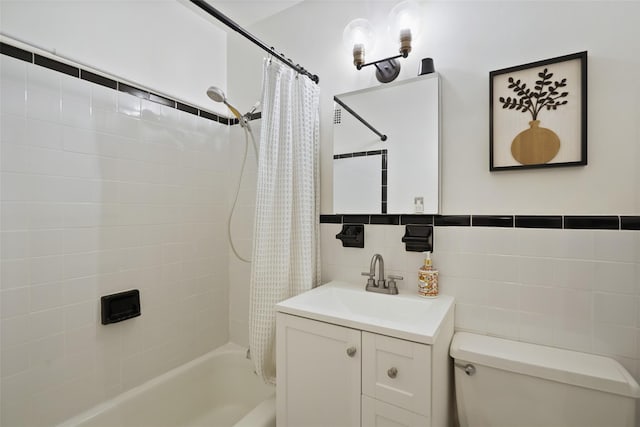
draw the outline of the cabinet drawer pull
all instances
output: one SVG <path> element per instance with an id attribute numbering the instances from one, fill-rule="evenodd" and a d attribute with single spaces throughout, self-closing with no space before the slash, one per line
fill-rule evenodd
<path id="1" fill-rule="evenodd" d="M 352 347 L 347 348 L 346 352 L 349 357 L 354 357 L 356 353 L 357 350 L 355 346 L 350 346 Z"/>
<path id="2" fill-rule="evenodd" d="M 393 367 L 389 369 L 388 368 L 387 374 L 391 379 L 396 378 L 398 372 L 397 368 Z"/>

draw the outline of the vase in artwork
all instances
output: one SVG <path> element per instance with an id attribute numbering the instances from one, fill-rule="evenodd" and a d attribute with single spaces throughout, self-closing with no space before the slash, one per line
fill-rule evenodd
<path id="1" fill-rule="evenodd" d="M 515 160 L 524 165 L 544 164 L 552 160 L 558 154 L 560 147 L 560 139 L 552 130 L 545 128 L 539 126 L 540 120 L 533 120 L 529 122 L 530 128 L 519 133 L 514 139 L 511 145 L 511 152 Z"/>

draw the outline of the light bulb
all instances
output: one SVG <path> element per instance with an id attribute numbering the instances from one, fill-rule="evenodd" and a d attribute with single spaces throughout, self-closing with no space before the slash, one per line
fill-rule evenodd
<path id="1" fill-rule="evenodd" d="M 367 19 L 357 18 L 348 23 L 343 32 L 343 42 L 345 46 L 353 55 L 354 61 L 354 65 L 359 68 L 365 63 L 365 51 L 371 52 L 374 48 L 375 42 L 375 37 L 372 25 L 371 25 Z"/>
<path id="2" fill-rule="evenodd" d="M 397 37 L 400 42 L 400 52 L 405 58 L 411 50 L 411 43 L 419 38 L 420 24 L 420 6 L 415 0 L 405 0 L 394 6 L 389 15 L 390 31 L 392 37 Z"/>

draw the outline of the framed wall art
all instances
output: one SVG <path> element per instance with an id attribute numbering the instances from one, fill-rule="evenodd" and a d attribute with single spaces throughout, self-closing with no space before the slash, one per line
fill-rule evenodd
<path id="1" fill-rule="evenodd" d="M 490 72 L 490 171 L 534 168 L 587 165 L 587 51 L 577 53 Z"/>

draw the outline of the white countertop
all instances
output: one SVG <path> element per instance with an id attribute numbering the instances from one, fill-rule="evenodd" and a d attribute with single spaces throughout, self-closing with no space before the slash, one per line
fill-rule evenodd
<path id="1" fill-rule="evenodd" d="M 454 298 L 447 295 L 440 295 L 436 298 L 425 298 L 415 294 L 405 294 L 391 295 L 366 292 L 364 283 L 356 285 L 339 281 L 333 281 L 283 301 L 276 305 L 276 311 L 307 318 L 426 344 L 434 344 L 441 326 L 448 313 L 453 310 Z"/>

